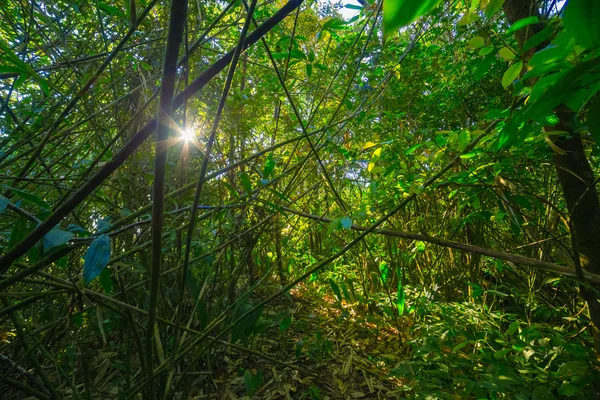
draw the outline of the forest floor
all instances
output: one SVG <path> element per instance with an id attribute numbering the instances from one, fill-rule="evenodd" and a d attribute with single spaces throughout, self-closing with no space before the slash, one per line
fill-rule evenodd
<path id="1" fill-rule="evenodd" d="M 341 305 L 332 296 L 316 294 L 314 290 L 301 286 L 291 292 L 291 298 L 281 298 L 262 313 L 264 317 L 277 321 L 283 315 L 292 315 L 291 323 L 289 317 L 278 326 L 270 328 L 248 347 L 258 352 L 253 354 L 230 347 L 224 358 L 225 363 L 219 372 L 213 370 L 214 393 L 191 393 L 197 398 L 241 399 L 251 394 L 253 399 L 376 399 L 404 397 L 405 388 L 398 378 L 388 376 L 391 367 L 402 357 L 407 348 L 403 344 L 406 334 L 384 323 L 376 314 L 364 312 L 346 304 Z"/>

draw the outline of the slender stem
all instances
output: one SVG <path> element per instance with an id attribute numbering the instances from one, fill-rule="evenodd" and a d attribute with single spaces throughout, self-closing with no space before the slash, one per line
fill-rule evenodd
<path id="1" fill-rule="evenodd" d="M 156 132 L 155 143 L 154 173 L 152 223 L 152 256 L 149 307 L 146 332 L 147 336 L 146 347 L 146 356 L 148 372 L 148 396 L 151 400 L 155 398 L 154 385 L 152 373 L 153 369 L 153 354 L 154 326 L 156 319 L 156 313 L 162 252 L 162 236 L 164 205 L 165 181 L 169 131 L 169 126 L 166 122 L 162 123 L 161 117 L 164 113 L 171 118 L 177 70 L 179 48 L 182 40 L 183 29 L 187 15 L 188 0 L 171 0 L 170 17 L 167 42 L 164 59 L 159 108 L 157 112 L 159 123 Z"/>
<path id="2" fill-rule="evenodd" d="M 257 0 L 252 0 L 233 57 L 224 86 L 206 148 L 201 168 L 200 177 L 197 183 L 196 190 L 190 216 L 190 221 L 187 233 L 181 284 L 177 311 L 176 315 L 175 338 L 175 342 L 174 351 L 177 352 L 177 342 L 181 320 L 181 314 L 183 306 L 183 300 L 185 293 L 185 281 L 190 260 L 191 248 L 192 240 L 197 218 L 199 202 L 205 180 L 207 170 L 214 141 L 222 114 L 231 86 L 240 55 L 243 50 L 244 44 L 256 5 Z"/>
<path id="3" fill-rule="evenodd" d="M 122 48 L 137 29 L 137 27 L 152 9 L 158 0 L 152 0 L 143 12 L 135 25 L 131 27 L 118 44 L 104 61 L 102 65 L 97 69 L 93 76 L 89 78 L 83 86 L 79 90 L 55 121 L 51 128 L 45 133 L 41 141 L 36 147 L 34 153 L 26 164 L 21 170 L 18 176 L 24 177 L 35 162 L 38 156 L 40 156 L 45 146 L 58 127 L 65 119 L 78 102 L 98 79 L 102 73 L 110 64 L 113 59 L 118 55 Z"/>
<path id="4" fill-rule="evenodd" d="M 17 335 L 30 359 L 36 371 L 44 383 L 49 392 L 51 399 L 62 399 L 62 397 L 56 390 L 43 369 L 27 340 L 22 326 L 21 318 L 15 313 L 12 312 L 9 314 L 15 328 Z M 6 297 L 2 297 L 1 300 L 5 308 L 11 307 L 10 301 Z"/>
<path id="5" fill-rule="evenodd" d="M 43 222 L 0 258 L 0 273 L 6 272 L 15 260 L 23 255 L 40 240 L 66 216 L 81 203 L 134 153 L 137 149 L 154 131 L 157 125 L 156 119 L 152 119 L 131 138 L 95 175 L 90 178 Z M 223 56 L 209 67 L 182 92 L 174 98 L 173 110 L 179 108 L 184 102 L 207 84 L 231 62 L 235 48 Z M 277 12 L 249 35 L 244 43 L 244 49 L 248 48 L 265 35 L 289 14 L 302 4 L 303 0 L 290 0 Z"/>

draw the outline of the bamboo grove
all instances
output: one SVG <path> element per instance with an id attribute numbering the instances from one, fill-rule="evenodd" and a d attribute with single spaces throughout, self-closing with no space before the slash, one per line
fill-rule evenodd
<path id="1" fill-rule="evenodd" d="M 7 398 L 72 399 L 303 398 L 596 398 L 600 393 L 600 204 L 597 187 L 600 122 L 600 3 L 593 0 L 437 0 L 411 1 L 240 0 L 0 0 L 0 299 L 0 388 Z"/>

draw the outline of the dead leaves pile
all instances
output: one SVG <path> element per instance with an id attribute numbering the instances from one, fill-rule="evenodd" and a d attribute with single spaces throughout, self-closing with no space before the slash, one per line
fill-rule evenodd
<path id="1" fill-rule="evenodd" d="M 398 331 L 382 323 L 378 326 L 378 321 L 358 315 L 346 304 L 344 309 L 352 311 L 353 316 L 342 318 L 340 307 L 325 297 L 311 296 L 307 289 L 295 292 L 294 304 L 282 302 L 266 312 L 267 316 L 274 316 L 284 308 L 294 316 L 294 320 L 288 329 L 282 331 L 276 327 L 267 331 L 251 344 L 252 349 L 278 361 L 278 365 L 260 356 L 229 348 L 224 359 L 227 371 L 214 378 L 215 391 L 209 394 L 197 393 L 193 398 L 246 399 L 384 399 L 404 397 L 406 387 L 396 378 L 388 377 L 391 368 L 407 355 Z M 322 341 L 330 342 L 330 351 L 321 358 L 310 357 L 305 350 L 297 359 L 297 343 L 315 344 L 318 331 Z M 247 393 L 242 371 L 247 371 L 254 376 L 263 373 L 263 383 L 250 398 Z"/>

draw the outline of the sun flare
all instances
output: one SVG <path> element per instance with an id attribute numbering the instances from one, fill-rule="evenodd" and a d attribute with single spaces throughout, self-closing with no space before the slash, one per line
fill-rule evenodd
<path id="1" fill-rule="evenodd" d="M 181 134 L 182 139 L 186 141 L 186 142 L 190 142 L 194 140 L 195 136 L 195 134 L 193 130 L 188 128 L 182 131 Z"/>

